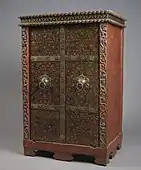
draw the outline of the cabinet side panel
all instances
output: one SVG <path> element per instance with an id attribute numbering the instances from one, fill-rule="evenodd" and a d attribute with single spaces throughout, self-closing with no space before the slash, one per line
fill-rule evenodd
<path id="1" fill-rule="evenodd" d="M 108 87 L 108 105 L 107 122 L 108 120 L 107 129 L 107 142 L 110 143 L 118 134 L 122 132 L 122 61 L 123 55 L 122 57 L 122 52 L 123 46 L 122 48 L 123 42 L 123 29 L 112 25 L 108 24 L 108 50 L 108 65 L 107 69 L 108 75 L 107 79 Z"/>

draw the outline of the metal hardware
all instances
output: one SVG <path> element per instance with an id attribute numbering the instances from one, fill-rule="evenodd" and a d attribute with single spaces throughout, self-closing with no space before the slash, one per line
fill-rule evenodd
<path id="1" fill-rule="evenodd" d="M 76 86 L 77 90 L 82 90 L 85 86 L 85 88 L 89 88 L 89 78 L 88 78 L 82 74 L 76 78 L 76 83 L 77 81 Z"/>
<path id="2" fill-rule="evenodd" d="M 39 87 L 40 89 L 44 89 L 44 90 L 49 88 L 50 86 L 51 88 L 51 78 L 45 74 L 40 77 Z"/>

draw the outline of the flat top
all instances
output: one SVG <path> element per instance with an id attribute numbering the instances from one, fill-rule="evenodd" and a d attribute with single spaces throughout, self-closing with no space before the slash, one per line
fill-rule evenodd
<path id="1" fill-rule="evenodd" d="M 34 15 L 24 16 L 20 16 L 19 19 L 33 18 L 48 17 L 54 16 L 52 17 L 59 16 L 63 16 L 61 17 L 66 16 L 73 16 L 84 15 L 99 14 L 103 15 L 106 14 L 110 14 L 124 21 L 126 21 L 126 19 L 124 17 L 117 13 L 111 10 L 94 10 L 96 11 L 91 11 L 77 12 L 60 13 L 47 13 L 39 15 Z"/>

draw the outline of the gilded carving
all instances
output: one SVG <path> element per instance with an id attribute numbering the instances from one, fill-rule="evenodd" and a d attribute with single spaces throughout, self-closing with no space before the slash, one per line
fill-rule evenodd
<path id="1" fill-rule="evenodd" d="M 26 16 L 22 16 L 20 17 L 21 21 L 21 25 L 27 25 L 31 26 L 42 25 L 67 24 L 92 23 L 97 22 L 108 22 L 121 27 L 125 27 L 125 23 L 126 19 L 122 17 L 118 14 L 115 13 L 115 12 L 107 10 L 100 10 L 98 11 L 91 11 L 81 12 L 63 13 L 57 13 L 40 15 Z"/>
<path id="2" fill-rule="evenodd" d="M 28 77 L 29 75 L 28 70 L 29 72 L 28 67 L 29 62 L 28 59 L 29 61 L 28 54 L 28 28 L 26 27 L 22 27 L 22 78 L 23 94 L 23 118 L 24 134 L 24 139 L 29 139 L 29 95 L 28 97 L 29 93 L 29 77 Z"/>
<path id="3" fill-rule="evenodd" d="M 106 80 L 107 76 L 106 70 L 107 62 L 107 24 L 102 24 L 101 22 L 100 27 L 100 147 L 102 148 L 106 147 L 106 121 L 107 105 L 107 88 L 106 84 L 107 78 Z"/>

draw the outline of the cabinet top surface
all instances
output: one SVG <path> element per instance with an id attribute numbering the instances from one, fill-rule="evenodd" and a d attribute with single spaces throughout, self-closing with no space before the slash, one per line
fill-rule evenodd
<path id="1" fill-rule="evenodd" d="M 113 24 L 121 27 L 125 27 L 125 23 L 126 19 L 124 17 L 117 13 L 113 11 L 109 10 L 97 10 L 95 11 L 91 11 L 77 12 L 59 13 L 49 13 L 38 15 L 21 16 L 19 17 L 20 21 L 21 21 L 20 26 L 29 26 L 46 25 L 51 25 L 56 24 L 54 25 L 61 24 L 65 24 L 82 23 L 88 23 L 101 22 L 105 22 Z"/>

